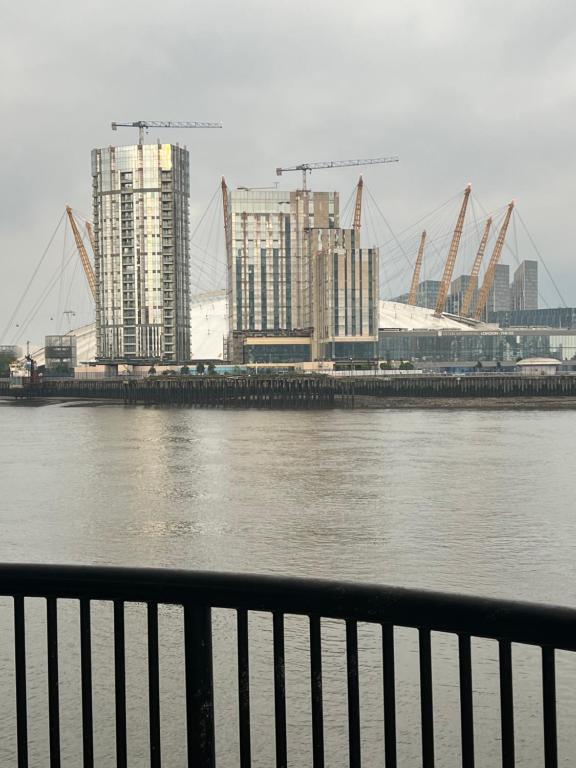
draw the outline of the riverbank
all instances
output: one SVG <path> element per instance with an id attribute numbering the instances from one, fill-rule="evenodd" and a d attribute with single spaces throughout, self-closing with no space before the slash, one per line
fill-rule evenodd
<path id="1" fill-rule="evenodd" d="M 515 411 L 519 410 L 532 411 L 541 411 L 576 410 L 576 397 L 520 397 L 516 398 L 464 397 L 395 397 L 355 396 L 341 401 L 337 396 L 331 406 L 332 409 L 417 410 Z M 169 403 L 127 403 L 122 399 L 90 399 L 73 397 L 27 398 L 16 399 L 9 396 L 0 396 L 0 407 L 35 408 L 58 405 L 68 408 L 96 408 L 106 406 L 133 407 L 137 405 L 173 405 Z M 229 408 L 239 409 L 244 406 L 229 404 Z M 270 409 L 281 410 L 280 406 L 270 405 Z"/>

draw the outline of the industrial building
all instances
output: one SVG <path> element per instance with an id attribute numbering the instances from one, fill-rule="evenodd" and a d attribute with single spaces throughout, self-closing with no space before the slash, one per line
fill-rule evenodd
<path id="1" fill-rule="evenodd" d="M 95 251 L 97 356 L 107 360 L 151 360 L 184 361 L 190 358 L 189 253 L 189 157 L 187 149 L 170 144 L 140 144 L 96 149 L 92 153 L 93 204 Z"/>

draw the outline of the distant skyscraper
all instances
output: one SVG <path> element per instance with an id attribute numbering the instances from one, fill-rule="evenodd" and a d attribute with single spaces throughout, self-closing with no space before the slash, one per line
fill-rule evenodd
<path id="1" fill-rule="evenodd" d="M 430 308 L 435 308 L 437 301 L 438 294 L 441 280 L 424 280 L 419 283 L 417 289 L 416 306 Z M 395 297 L 389 300 L 401 303 L 408 303 L 409 294 L 407 293 L 400 296 Z"/>
<path id="2" fill-rule="evenodd" d="M 509 265 L 505 264 L 496 264 L 493 284 L 488 296 L 485 313 L 496 311 L 505 311 L 511 309 L 510 269 Z"/>
<path id="3" fill-rule="evenodd" d="M 534 260 L 524 260 L 515 271 L 511 288 L 511 309 L 515 310 L 534 309 L 538 309 L 538 262 Z"/>
<path id="4" fill-rule="evenodd" d="M 459 276 L 451 282 L 450 293 L 446 306 L 446 311 L 455 314 L 460 314 L 464 299 L 468 289 L 472 276 L 464 274 Z"/>
<path id="5" fill-rule="evenodd" d="M 186 149 L 168 144 L 145 144 L 92 150 L 92 163 L 95 249 L 95 267 L 98 289 L 96 315 L 98 357 L 108 359 L 127 359 L 185 361 L 190 357 L 189 256 L 189 155 Z"/>

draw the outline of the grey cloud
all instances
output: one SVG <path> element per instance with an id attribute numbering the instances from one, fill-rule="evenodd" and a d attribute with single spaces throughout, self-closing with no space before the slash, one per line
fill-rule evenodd
<path id="1" fill-rule="evenodd" d="M 90 212 L 90 148 L 133 139 L 129 130 L 114 135 L 108 126 L 112 120 L 137 119 L 223 120 L 224 131 L 164 132 L 162 138 L 186 143 L 191 150 L 192 214 L 201 213 L 224 174 L 232 185 L 275 182 L 274 167 L 302 161 L 399 153 L 400 165 L 365 170 L 365 179 L 393 226 L 399 230 L 472 181 L 476 193 L 488 208 L 501 207 L 513 196 L 570 303 L 575 301 L 571 228 L 576 107 L 576 8 L 572 2 L 416 1 L 392 4 L 370 0 L 279 3 L 260 0 L 202 2 L 82 2 L 60 1 L 27 6 L 1 2 L 0 52 L 2 120 L 0 210 L 0 325 L 2 329 L 66 202 Z M 340 190 L 345 200 L 357 176 L 352 170 L 319 172 L 312 177 L 314 186 Z M 41 316 L 30 331 L 39 340 L 45 331 Z M 53 256 L 54 270 L 62 256 Z"/>

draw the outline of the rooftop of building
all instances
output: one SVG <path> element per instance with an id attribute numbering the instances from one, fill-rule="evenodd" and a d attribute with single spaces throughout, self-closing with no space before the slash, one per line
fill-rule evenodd
<path id="1" fill-rule="evenodd" d="M 560 361 L 554 358 L 540 357 L 533 357 L 531 358 L 527 358 L 517 361 L 517 365 L 520 367 L 529 366 L 556 366 L 560 365 Z"/>

